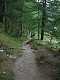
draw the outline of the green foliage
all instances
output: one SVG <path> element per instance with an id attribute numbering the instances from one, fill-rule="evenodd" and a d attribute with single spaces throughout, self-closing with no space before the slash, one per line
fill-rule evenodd
<path id="1" fill-rule="evenodd" d="M 9 36 L 3 33 L 0 33 L 0 41 L 3 45 L 7 45 L 7 46 L 12 48 L 16 48 L 20 47 L 20 41 L 15 38 Z"/>
<path id="2" fill-rule="evenodd" d="M 0 80 L 14 80 L 14 75 L 12 71 L 8 72 L 9 71 L 5 72 L 1 72 L 0 75 Z"/>
<path id="3" fill-rule="evenodd" d="M 55 75 L 56 79 L 56 80 L 60 80 L 60 63 L 57 63 L 56 66 L 56 77 Z"/>
<path id="4" fill-rule="evenodd" d="M 2 47 L 2 46 L 7 48 L 6 51 L 6 53 L 10 55 L 10 54 L 12 55 L 18 52 L 19 54 L 20 52 L 20 47 L 23 41 L 27 39 L 27 37 L 30 38 L 31 36 L 32 40 L 32 49 L 33 47 L 36 51 L 39 47 L 40 50 L 41 46 L 43 47 L 47 47 L 51 49 L 60 49 L 60 0 L 40 0 L 36 1 L 38 0 L 5 0 L 4 5 L 4 17 L 2 17 L 1 13 L 2 7 L 0 10 L 0 19 L 3 20 L 3 24 L 0 24 L 0 47 Z M 14 75 L 10 72 L 5 73 L 7 74 L 0 73 L 0 79 L 3 80 L 13 80 L 12 75 Z M 59 71 L 58 75 L 59 74 L 56 79 L 58 80 L 60 79 L 59 75 L 60 77 L 60 66 L 58 63 L 58 73 Z M 41 36 L 41 40 L 34 40 L 36 39 L 40 39 Z M 45 5 L 44 3 L 46 1 Z M 42 40 L 44 41 L 41 41 Z"/>

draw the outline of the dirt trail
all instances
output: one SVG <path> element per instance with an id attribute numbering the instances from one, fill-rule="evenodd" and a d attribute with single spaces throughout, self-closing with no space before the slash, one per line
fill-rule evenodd
<path id="1" fill-rule="evenodd" d="M 32 49 L 31 50 L 30 45 L 23 45 L 22 49 L 23 47 L 23 56 L 17 59 L 14 65 L 14 66 L 15 80 L 52 80 L 49 76 L 45 75 L 44 70 L 45 70 L 44 67 L 45 69 L 44 65 L 42 69 L 42 66 L 40 72 L 38 68 L 38 67 L 35 61 L 35 56 Z M 47 68 L 46 69 L 47 71 Z"/>

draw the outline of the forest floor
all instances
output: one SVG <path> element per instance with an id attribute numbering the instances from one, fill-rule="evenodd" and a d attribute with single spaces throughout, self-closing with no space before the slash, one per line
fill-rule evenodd
<path id="1" fill-rule="evenodd" d="M 36 57 L 35 52 L 32 48 L 31 50 L 31 46 L 28 44 L 23 44 L 22 48 L 23 52 L 23 56 L 16 59 L 16 60 L 14 64 L 13 71 L 15 75 L 15 80 L 56 80 L 54 79 L 53 78 L 55 74 L 53 73 L 55 73 L 55 69 L 53 65 L 52 67 L 52 65 L 48 63 L 43 63 L 42 61 L 43 64 L 38 63 L 37 65 L 35 58 Z M 48 51 L 46 52 L 46 50 L 44 49 L 40 49 L 40 53 L 46 53 L 50 53 Z"/>
<path id="2" fill-rule="evenodd" d="M 16 53 L 15 51 L 10 54 L 9 52 L 9 55 L 7 51 L 7 54 L 5 51 L 5 53 L 0 61 L 0 80 L 60 80 L 60 54 L 55 53 L 57 52 L 51 51 L 47 48 L 46 47 L 41 45 L 37 46 L 35 42 L 34 44 L 34 48 L 33 45 L 33 43 L 28 42 L 28 44 L 25 40 L 25 42 L 22 43 L 24 44 L 20 44 L 23 46 L 19 47 L 18 55 L 17 53 L 16 55 L 17 51 Z M 3 45 L 2 45 L 3 47 L 5 46 Z M 9 56 L 6 55 L 8 54 Z M 1 52 L 0 54 L 1 56 Z"/>

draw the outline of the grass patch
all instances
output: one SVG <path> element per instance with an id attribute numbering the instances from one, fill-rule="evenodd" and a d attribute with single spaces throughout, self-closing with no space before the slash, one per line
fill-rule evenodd
<path id="1" fill-rule="evenodd" d="M 57 43 L 52 43 L 52 44 L 49 42 L 45 40 L 41 41 L 43 40 L 39 40 L 35 39 L 37 40 L 32 40 L 32 44 L 31 42 L 32 46 L 32 48 L 36 50 L 40 49 L 41 48 L 46 48 L 50 50 L 51 51 L 55 52 L 60 53 L 60 43 L 59 42 Z"/>
<path id="2" fill-rule="evenodd" d="M 0 41 L 1 43 L 6 45 L 10 47 L 16 48 L 20 47 L 21 43 L 21 42 L 18 38 L 18 40 L 15 38 L 11 37 L 6 34 L 0 33 Z"/>
<path id="3" fill-rule="evenodd" d="M 56 69 L 57 67 L 56 73 L 56 77 L 55 75 L 56 79 L 56 80 L 60 80 L 60 63 L 58 64 L 56 64 Z"/>
<path id="4" fill-rule="evenodd" d="M 0 80 L 14 80 L 14 73 L 12 71 L 8 71 L 6 72 L 1 72 L 0 75 Z"/>
<path id="5" fill-rule="evenodd" d="M 14 80 L 14 74 L 12 70 L 13 64 L 14 61 L 11 59 L 9 59 L 4 53 L 3 57 L 1 54 L 0 57 L 0 80 Z"/>
<path id="6" fill-rule="evenodd" d="M 38 40 L 32 40 L 32 48 L 36 50 L 40 48 L 42 48 L 46 47 L 46 43 L 44 41 Z"/>
<path id="7" fill-rule="evenodd" d="M 6 54 L 10 55 L 21 56 L 22 54 L 21 55 L 22 51 L 21 48 L 22 44 L 25 39 L 25 38 L 22 37 L 18 39 L 10 36 L 8 34 L 0 33 L 0 47 L 4 49 L 5 49 Z"/>

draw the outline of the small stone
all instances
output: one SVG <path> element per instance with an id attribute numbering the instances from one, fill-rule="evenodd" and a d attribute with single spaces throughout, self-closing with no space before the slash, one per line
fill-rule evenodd
<path id="1" fill-rule="evenodd" d="M 4 52 L 4 50 L 0 50 L 0 52 Z"/>
<path id="2" fill-rule="evenodd" d="M 16 56 L 10 55 L 9 58 L 16 59 Z"/>
<path id="3" fill-rule="evenodd" d="M 7 58 L 9 56 L 7 53 Z"/>
<path id="4" fill-rule="evenodd" d="M 40 61 L 40 64 L 43 64 L 44 62 L 45 61 Z"/>
<path id="5" fill-rule="evenodd" d="M 6 72 L 3 72 L 3 74 L 6 74 Z"/>

